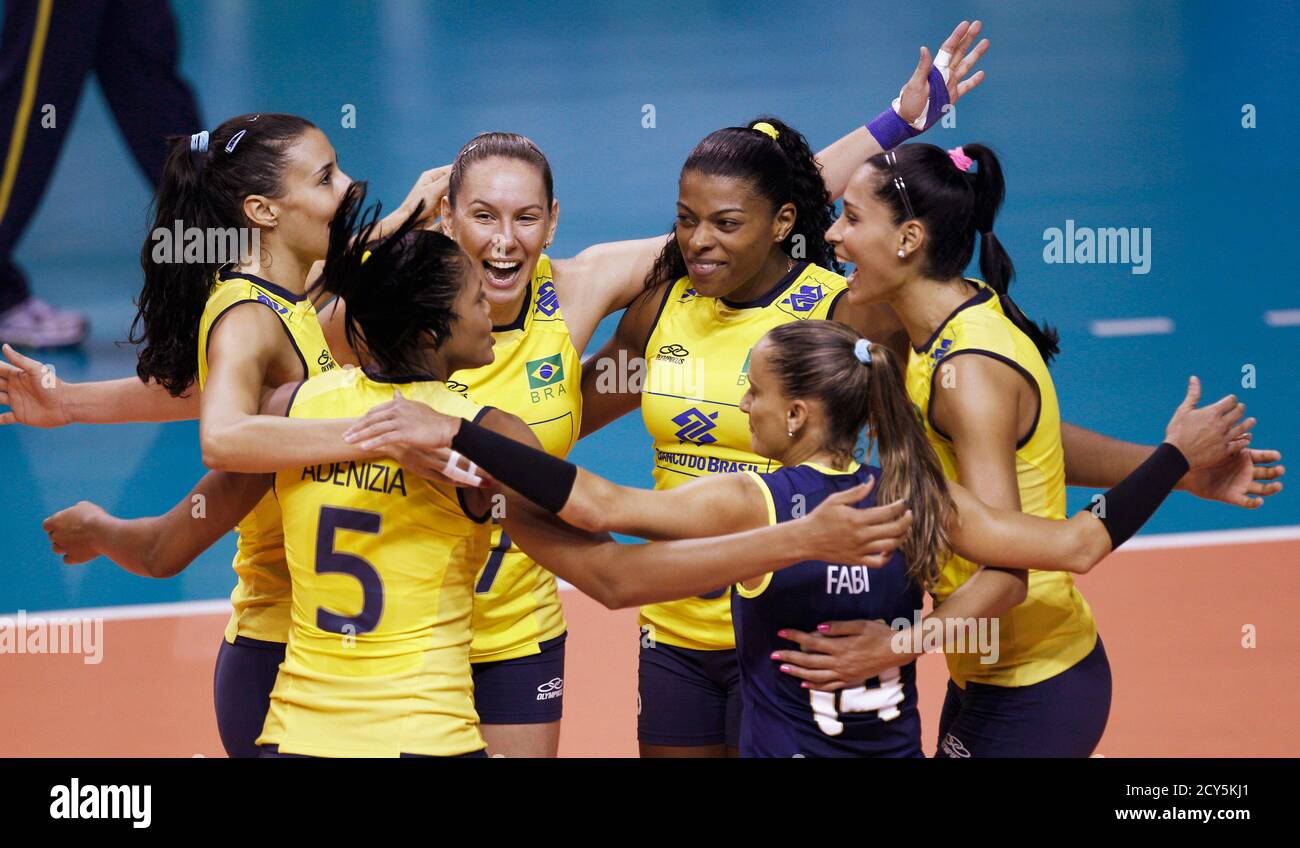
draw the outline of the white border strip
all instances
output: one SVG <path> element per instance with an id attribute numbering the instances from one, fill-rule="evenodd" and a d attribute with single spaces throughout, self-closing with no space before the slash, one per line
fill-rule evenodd
<path id="1" fill-rule="evenodd" d="M 1173 320 L 1167 317 L 1150 317 L 1146 318 L 1097 320 L 1090 322 L 1090 333 L 1098 338 L 1172 334 L 1175 328 Z"/>
<path id="2" fill-rule="evenodd" d="M 1300 326 L 1300 309 L 1284 309 L 1282 310 L 1270 310 L 1265 313 L 1265 323 L 1269 326 L 1275 327 L 1294 326 Z"/>
<path id="3" fill-rule="evenodd" d="M 1147 550 L 1223 546 L 1256 543 L 1282 542 L 1300 540 L 1300 524 L 1252 529 L 1142 535 L 1127 541 L 1117 552 Z M 28 619 L 36 617 L 55 618 L 99 618 L 105 620 L 129 620 L 223 614 L 228 614 L 231 605 L 228 599 L 209 600 L 72 609 L 49 611 L 26 611 Z M 576 588 L 557 577 L 557 585 L 560 591 L 570 591 Z M 0 617 L 13 617 L 15 612 L 0 613 Z"/>

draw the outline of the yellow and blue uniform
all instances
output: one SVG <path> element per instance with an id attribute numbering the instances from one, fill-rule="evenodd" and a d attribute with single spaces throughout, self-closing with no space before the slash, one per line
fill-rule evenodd
<path id="1" fill-rule="evenodd" d="M 284 642 L 289 628 L 289 580 L 285 561 L 279 504 L 269 492 L 238 525 L 239 540 L 233 566 L 239 581 L 231 596 L 233 610 L 225 631 L 226 641 L 233 643 L 238 636 L 264 641 Z M 222 269 L 218 276 L 201 317 L 198 340 L 198 380 L 201 391 L 205 385 L 208 373 L 207 350 L 211 332 L 232 308 L 248 302 L 261 303 L 272 310 L 281 320 L 287 336 L 301 360 L 305 379 L 338 368 L 330 352 L 313 305 L 306 295 L 297 295 L 258 277 Z"/>
<path id="2" fill-rule="evenodd" d="M 277 746 L 280 753 L 330 757 L 423 755 L 458 756 L 481 750 L 469 660 L 474 575 L 487 552 L 490 531 L 484 515 L 471 515 L 463 490 L 409 474 L 392 460 L 325 464 L 278 472 L 274 488 L 283 510 L 285 548 L 292 581 L 292 624 L 286 656 L 275 685 L 260 745 Z M 355 417 L 393 398 L 397 382 L 404 396 L 420 401 L 445 414 L 475 420 L 486 410 L 438 382 L 380 378 L 347 368 L 303 382 L 290 402 L 289 417 L 307 419 Z"/>
<path id="3" fill-rule="evenodd" d="M 645 424 L 655 443 L 655 489 L 673 488 L 697 477 L 729 472 L 775 470 L 777 463 L 753 453 L 747 416 L 738 408 L 748 386 L 749 357 L 753 347 L 772 328 L 791 321 L 829 318 L 846 286 L 844 278 L 815 264 L 800 262 L 764 296 L 749 302 L 698 296 L 686 276 L 667 287 L 645 349 L 647 370 L 640 403 Z M 640 739 L 647 744 L 679 745 L 718 744 L 725 724 L 728 741 L 736 740 L 739 703 L 734 655 L 735 645 L 728 586 L 702 596 L 646 606 L 640 610 L 642 637 Z M 702 692 L 713 686 L 719 695 L 686 707 L 672 693 Z M 682 683 L 682 670 L 692 663 L 709 669 L 698 684 Z M 715 719 L 693 731 L 682 727 L 682 716 L 711 713 Z"/>
<path id="4" fill-rule="evenodd" d="M 838 692 L 819 692 L 801 688 L 800 680 L 780 671 L 770 654 L 790 645 L 775 634 L 784 627 L 812 633 L 821 622 L 842 620 L 912 621 L 922 607 L 922 589 L 909 578 L 906 559 L 897 551 L 882 568 L 808 560 L 766 575 L 752 589 L 736 583 L 731 599 L 740 672 L 743 710 L 739 751 L 745 757 L 922 757 L 914 660 Z M 747 472 L 763 492 L 771 525 L 796 519 L 795 503 L 810 511 L 831 495 L 880 476 L 880 469 L 854 464 L 842 472 L 810 462 L 765 473 Z M 874 491 L 859 506 L 875 506 Z"/>
<path id="5" fill-rule="evenodd" d="M 1057 396 L 1048 368 L 1034 342 L 1003 313 L 998 295 L 981 281 L 969 280 L 978 290 L 921 345 L 911 347 L 906 372 L 907 391 L 948 479 L 960 480 L 955 445 L 933 422 L 931 401 L 936 382 L 942 382 L 944 365 L 959 355 L 981 355 L 1006 364 L 1022 375 L 1034 389 L 1039 400 L 1037 415 L 1028 433 L 1018 441 L 1015 452 L 1017 480 L 1022 512 L 1048 519 L 1064 520 L 1066 507 L 1064 461 Z M 1089 605 L 1075 587 L 1072 575 L 1061 571 L 1029 571 L 1027 600 L 999 619 L 999 655 L 996 662 L 984 663 L 977 652 L 946 653 L 951 679 L 950 698 L 961 697 L 962 690 L 1034 686 L 1060 675 L 1100 650 L 1096 627 Z M 934 595 L 937 603 L 946 599 L 978 570 L 980 566 L 952 553 L 943 563 Z M 965 739 L 953 730 L 952 750 L 978 753 L 977 730 L 970 729 Z M 1010 751 L 1004 741 L 991 740 L 984 747 L 989 753 Z M 1110 674 L 1106 673 L 1105 700 L 1108 712 Z"/>
<path id="6" fill-rule="evenodd" d="M 478 403 L 487 404 L 514 413 L 528 424 L 549 455 L 565 458 L 578 438 L 581 420 L 581 364 L 566 325 L 552 278 L 549 258 L 544 255 L 539 260 L 517 320 L 506 326 L 494 326 L 494 361 L 488 365 L 453 373 L 450 383 Z M 474 636 L 470 658 L 475 662 L 499 661 L 537 653 L 537 643 L 560 636 L 566 628 L 554 577 L 513 544 L 497 523 L 493 529 L 493 552 L 479 573 L 475 591 Z"/>

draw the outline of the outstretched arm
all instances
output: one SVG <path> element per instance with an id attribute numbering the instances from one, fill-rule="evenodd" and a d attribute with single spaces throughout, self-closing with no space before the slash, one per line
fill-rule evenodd
<path id="1" fill-rule="evenodd" d="M 146 383 L 136 378 L 70 383 L 57 378 L 53 367 L 21 354 L 6 344 L 2 349 L 7 362 L 0 360 L 0 405 L 9 405 L 11 410 L 0 414 L 0 424 L 18 423 L 45 428 L 77 423 L 99 424 L 191 420 L 199 416 L 198 386 L 191 386 L 181 397 L 174 397 L 156 382 Z"/>
<path id="2" fill-rule="evenodd" d="M 1246 509 L 1256 509 L 1264 505 L 1264 499 L 1281 491 L 1285 467 L 1279 464 L 1283 456 L 1276 450 L 1247 448 L 1213 466 L 1193 468 L 1176 487 L 1203 499 L 1219 501 Z M 1150 456 L 1154 448 L 1111 438 L 1075 425 L 1062 422 L 1061 429 L 1068 485 L 1098 488 L 1111 485 L 1128 474 Z M 1257 420 L 1248 418 L 1236 425 L 1242 434 L 1248 433 Z M 1228 396 L 1217 403 L 1229 408 L 1235 407 L 1236 397 Z"/>
<path id="3" fill-rule="evenodd" d="M 119 519 L 92 502 L 84 501 L 50 516 L 43 524 L 56 554 L 62 555 L 65 564 L 80 564 L 99 556 L 105 556 L 129 572 L 147 577 L 164 578 L 173 576 L 183 570 L 200 554 L 225 535 L 253 509 L 272 484 L 273 474 L 252 475 L 217 471 L 207 473 L 183 500 L 162 516 L 133 519 Z M 269 415 L 283 415 L 298 384 L 294 383 L 266 393 L 260 410 Z"/>
<path id="4" fill-rule="evenodd" d="M 106 557 L 127 571 L 144 577 L 165 578 L 179 574 L 196 558 L 231 530 L 257 503 L 270 487 L 272 475 L 251 475 L 209 471 L 183 500 L 162 516 L 131 519 L 116 518 L 92 502 L 83 501 L 46 519 L 42 525 L 50 539 L 54 553 L 62 556 L 65 564 L 81 564 L 100 555 Z"/>
<path id="5" fill-rule="evenodd" d="M 872 512 L 852 506 L 870 491 L 865 485 L 829 497 L 806 518 L 733 534 L 699 539 L 621 545 L 607 536 L 570 527 L 548 512 L 522 498 L 509 496 L 503 524 L 513 540 L 537 562 L 611 609 L 677 599 L 702 594 L 809 559 L 818 559 L 878 566 L 887 561 L 911 527 L 911 515 L 900 503 L 878 508 L 877 522 L 865 522 L 863 513 Z"/>

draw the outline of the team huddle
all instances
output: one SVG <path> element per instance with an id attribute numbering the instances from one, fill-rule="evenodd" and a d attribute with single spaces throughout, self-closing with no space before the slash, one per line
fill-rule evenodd
<path id="1" fill-rule="evenodd" d="M 1174 488 L 1251 508 L 1281 488 L 1277 452 L 1250 449 L 1252 420 L 1233 396 L 1200 408 L 1195 377 L 1156 448 L 1119 442 L 1062 422 L 1048 364 L 1059 348 L 1055 332 L 1030 320 L 1007 295 L 1014 264 L 993 229 L 1006 190 L 1000 161 L 988 146 L 909 143 L 982 81 L 980 23 L 961 23 L 932 59 L 927 50 L 891 108 L 815 154 L 799 131 L 770 115 L 708 134 L 686 157 L 669 235 L 595 245 L 566 260 L 547 256 L 560 216 L 549 162 L 536 144 L 516 133 L 486 132 L 465 143 L 450 166 L 427 171 L 388 216 L 340 168 L 328 137 L 306 118 L 248 113 L 173 143 L 155 202 L 155 227 L 255 228 L 261 249 L 230 264 L 158 263 L 144 241 L 144 282 L 130 339 L 140 347 L 136 377 L 82 385 L 46 379 L 40 364 L 6 347 L 0 370 L 1 421 L 40 425 L 198 419 L 206 476 L 168 513 L 122 520 L 85 501 L 46 519 L 54 551 L 72 565 L 102 555 L 140 576 L 170 578 L 237 526 L 236 586 L 216 665 L 214 698 L 220 738 L 229 756 L 556 756 L 561 728 L 566 629 L 556 576 L 611 608 L 640 606 L 638 738 L 642 756 L 922 756 L 914 653 L 900 653 L 888 622 L 919 619 L 928 592 L 934 621 L 997 621 L 997 658 L 944 646 L 951 678 L 937 735 L 939 756 L 1089 756 L 1110 714 L 1111 671 L 1088 604 L 1073 583 L 1142 526 Z M 639 408 L 653 444 L 654 489 L 619 486 L 565 459 L 578 439 Z M 1065 517 L 1065 486 L 1104 488 L 1100 508 Z M 583 360 L 600 320 L 622 311 L 614 337 Z M 644 385 L 609 378 L 610 362 L 642 366 Z M 963 276 L 977 254 L 982 279 Z"/>

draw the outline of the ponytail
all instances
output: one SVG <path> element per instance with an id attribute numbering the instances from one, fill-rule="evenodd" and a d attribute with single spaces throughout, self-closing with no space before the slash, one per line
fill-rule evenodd
<path id="1" fill-rule="evenodd" d="M 1035 324 L 1012 300 L 1007 292 L 1015 272 L 1011 257 L 993 233 L 994 223 L 1006 192 L 1001 164 L 992 150 L 983 144 L 967 144 L 952 154 L 936 146 L 922 143 L 910 143 L 896 148 L 889 159 L 882 153 L 867 160 L 880 176 L 874 194 L 893 211 L 895 225 L 913 217 L 924 224 L 927 234 L 923 272 L 933 279 L 949 279 L 962 275 L 973 257 L 976 237 L 980 240 L 979 264 L 984 281 L 997 293 L 1004 313 L 1035 345 L 1048 364 L 1059 351 L 1059 335 L 1052 326 Z M 894 185 L 893 177 L 901 177 L 907 197 Z M 963 153 L 962 166 L 955 164 L 955 153 Z M 978 166 L 974 172 L 967 170 L 973 162 Z"/>
<path id="2" fill-rule="evenodd" d="M 1035 345 L 1047 364 L 1059 353 L 1059 333 L 1047 324 L 1038 325 L 1028 318 L 1011 299 L 1007 291 L 1015 273 L 1014 265 L 1009 254 L 997 239 L 993 232 L 994 222 L 1005 196 L 1005 184 L 1000 163 L 993 151 L 983 144 L 963 145 L 963 152 L 977 164 L 977 170 L 973 175 L 974 202 L 973 224 L 980 237 L 979 263 L 983 279 L 999 296 L 1004 313 Z"/>
<path id="3" fill-rule="evenodd" d="M 328 293 L 341 297 L 347 305 L 344 326 L 347 343 L 386 376 L 445 380 L 448 375 L 432 374 L 422 350 L 430 345 L 435 349 L 449 339 L 456 316 L 452 308 L 466 278 L 468 266 L 456 242 L 440 233 L 419 229 L 422 203 L 389 236 L 372 242 L 380 218 L 380 204 L 365 208 L 366 183 L 352 183 L 332 219 L 325 267 L 317 285 Z"/>
<path id="4" fill-rule="evenodd" d="M 907 559 L 909 578 L 927 590 L 937 582 L 940 564 L 950 550 L 946 527 L 954 508 L 941 467 L 907 395 L 899 368 L 885 346 L 868 343 L 847 325 L 825 320 L 802 320 L 779 325 L 764 336 L 770 345 L 768 359 L 786 397 L 816 400 L 823 413 L 827 434 L 826 448 L 843 460 L 850 458 L 864 426 L 876 445 L 882 474 L 875 490 L 878 503 L 904 500 L 913 513 L 913 528 L 902 549 Z"/>
<path id="5" fill-rule="evenodd" d="M 183 247 L 173 243 L 173 255 L 167 256 L 162 235 L 170 236 L 178 226 L 183 233 L 198 229 L 203 235 L 204 248 L 222 241 L 214 237 L 221 231 L 231 233 L 250 226 L 243 212 L 243 201 L 250 195 L 278 196 L 281 192 L 281 177 L 288 160 L 288 149 L 313 124 L 297 116 L 270 114 L 233 117 L 214 130 L 170 138 L 162 176 L 153 200 L 153 224 L 139 252 L 144 281 L 128 340 L 140 347 L 136 372 L 142 381 L 155 380 L 177 397 L 192 385 L 197 377 L 199 325 L 221 261 L 208 254 L 195 261 L 174 254 Z"/>
<path id="6" fill-rule="evenodd" d="M 901 499 L 906 501 L 913 514 L 913 529 L 902 548 L 907 560 L 909 576 L 920 586 L 930 589 L 937 583 L 941 564 L 950 550 L 946 526 L 955 509 L 942 468 L 907 394 L 900 370 L 889 350 L 881 344 L 870 344 L 870 378 L 867 382 L 867 431 L 876 444 L 882 478 L 877 489 L 877 502 L 886 503 Z"/>
<path id="7" fill-rule="evenodd" d="M 785 254 L 839 272 L 844 270 L 824 237 L 835 218 L 834 206 L 813 152 L 802 134 L 774 116 L 761 116 L 744 127 L 729 127 L 710 133 L 691 151 L 681 172 L 694 171 L 705 175 L 732 177 L 749 181 L 756 193 L 768 200 L 775 210 L 791 202 L 797 211 L 794 226 L 780 247 Z M 671 237 L 657 258 L 645 284 L 647 291 L 687 275 L 686 264 L 676 239 Z"/>

